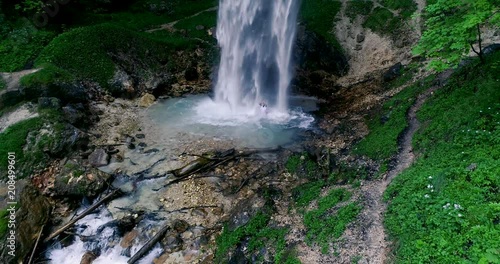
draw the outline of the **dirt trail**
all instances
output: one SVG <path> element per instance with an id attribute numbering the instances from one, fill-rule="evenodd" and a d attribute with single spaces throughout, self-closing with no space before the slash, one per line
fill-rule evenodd
<path id="1" fill-rule="evenodd" d="M 426 100 L 440 86 L 433 86 L 425 92 L 418 96 L 415 102 L 410 108 L 407 115 L 408 125 L 407 129 L 403 133 L 399 147 L 399 151 L 394 160 L 394 165 L 382 180 L 366 182 L 361 186 L 361 199 L 364 207 L 355 225 L 348 229 L 341 239 L 340 252 L 340 263 L 350 263 L 352 259 L 362 257 L 358 263 L 386 263 L 390 257 L 390 243 L 386 240 L 386 236 L 383 223 L 384 215 L 387 205 L 382 199 L 383 194 L 392 179 L 410 166 L 413 162 L 415 158 L 412 147 L 412 139 L 415 133 L 419 129 L 420 124 L 416 117 L 416 114 Z"/>
<path id="2" fill-rule="evenodd" d="M 15 90 L 19 88 L 19 83 L 21 78 L 29 74 L 35 73 L 36 72 L 40 70 L 39 68 L 37 69 L 24 70 L 22 71 L 14 72 L 8 73 L 10 72 L 0 72 L 0 78 L 2 78 L 6 83 L 6 89 L 0 92 L 0 95 L 5 92 L 11 90 Z"/>

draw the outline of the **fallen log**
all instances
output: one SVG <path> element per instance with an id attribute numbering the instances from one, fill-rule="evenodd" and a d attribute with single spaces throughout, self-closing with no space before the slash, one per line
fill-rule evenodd
<path id="1" fill-rule="evenodd" d="M 150 251 L 153 246 L 160 240 L 161 240 L 168 230 L 170 230 L 170 226 L 167 224 L 159 230 L 160 231 L 148 241 L 142 248 L 127 261 L 127 264 L 133 264 L 139 260 L 146 254 Z"/>
<path id="2" fill-rule="evenodd" d="M 65 231 L 79 220 L 83 218 L 87 215 L 89 214 L 101 205 L 109 200 L 114 196 L 122 192 L 118 189 L 114 190 L 114 191 L 107 195 L 102 199 L 98 202 L 93 205 L 77 216 L 69 222 L 54 232 L 45 239 L 44 242 L 47 242 L 54 238 Z"/>

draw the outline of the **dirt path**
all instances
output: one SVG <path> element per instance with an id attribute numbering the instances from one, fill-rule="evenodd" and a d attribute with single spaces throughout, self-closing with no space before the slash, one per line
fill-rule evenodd
<path id="1" fill-rule="evenodd" d="M 415 133 L 419 129 L 420 124 L 416 117 L 416 114 L 426 100 L 440 86 L 433 86 L 425 92 L 418 96 L 415 102 L 410 108 L 407 115 L 408 125 L 400 141 L 399 152 L 395 158 L 394 167 L 388 171 L 387 175 L 381 180 L 370 182 L 365 182 L 361 187 L 361 200 L 364 208 L 355 224 L 349 228 L 341 239 L 339 254 L 340 263 L 350 263 L 354 259 L 360 259 L 358 263 L 386 263 L 390 258 L 390 242 L 386 240 L 386 236 L 383 223 L 385 213 L 387 205 L 382 199 L 383 194 L 392 179 L 410 166 L 413 162 L 415 158 L 412 147 L 412 139 Z"/>
<path id="2" fill-rule="evenodd" d="M 39 67 L 38 69 L 34 69 L 26 70 L 15 72 L 10 73 L 6 72 L 0 72 L 0 78 L 4 78 L 3 79 L 6 83 L 6 87 L 2 92 L 1 90 L 0 95 L 7 91 L 11 90 L 15 90 L 19 88 L 19 83 L 21 78 L 29 74 L 35 73 L 36 72 L 40 70 Z"/>

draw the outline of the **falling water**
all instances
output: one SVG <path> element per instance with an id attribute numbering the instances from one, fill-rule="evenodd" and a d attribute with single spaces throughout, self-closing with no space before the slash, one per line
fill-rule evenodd
<path id="1" fill-rule="evenodd" d="M 296 30 L 296 23 L 300 0 L 220 0 L 219 7 L 217 31 L 217 37 L 221 50 L 221 60 L 215 90 L 215 103 L 220 104 L 228 104 L 231 112 L 236 113 L 242 113 L 255 108 L 262 100 L 282 113 L 287 111 L 287 91 L 292 77 L 291 56 Z"/>

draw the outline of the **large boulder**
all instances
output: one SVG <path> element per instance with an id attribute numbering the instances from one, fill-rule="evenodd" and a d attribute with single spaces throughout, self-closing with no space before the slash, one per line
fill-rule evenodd
<path id="1" fill-rule="evenodd" d="M 402 75 L 403 65 L 402 66 L 401 62 L 399 62 L 389 68 L 384 74 L 383 76 L 383 80 L 386 82 L 392 81 L 393 80 Z"/>
<path id="2" fill-rule="evenodd" d="M 16 213 L 16 224 L 15 233 L 16 243 L 14 256 L 9 255 L 8 253 L 10 249 L 6 247 L 6 243 L 0 243 L 0 263 L 25 263 L 27 256 L 31 253 L 38 235 L 49 219 L 52 207 L 48 200 L 38 192 L 35 188 L 30 185 L 27 185 L 21 192 L 19 203 L 20 206 Z M 3 241 L 7 238 L 2 238 Z"/>
<path id="3" fill-rule="evenodd" d="M 103 172 L 97 169 L 85 167 L 76 161 L 68 160 L 65 164 L 61 164 L 59 172 L 55 177 L 53 186 L 47 186 L 46 192 L 51 194 L 52 196 L 65 197 L 75 197 L 79 198 L 84 197 L 95 197 L 100 194 L 107 185 L 106 183 L 112 179 L 112 175 Z"/>
<path id="4" fill-rule="evenodd" d="M 94 167 L 100 167 L 108 165 L 110 158 L 109 154 L 103 149 L 102 148 L 98 148 L 91 153 L 88 158 L 89 162 L 90 165 Z"/>

